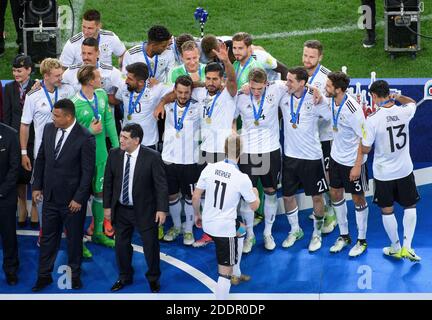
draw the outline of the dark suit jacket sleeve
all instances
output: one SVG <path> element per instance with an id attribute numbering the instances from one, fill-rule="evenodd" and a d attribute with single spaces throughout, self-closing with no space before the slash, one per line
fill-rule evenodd
<path id="1" fill-rule="evenodd" d="M 95 153 L 96 147 L 95 140 L 94 136 L 89 134 L 83 145 L 81 149 L 81 171 L 80 184 L 73 198 L 74 201 L 84 206 L 84 202 L 88 199 L 92 181 L 95 169 Z"/>
<path id="2" fill-rule="evenodd" d="M 41 145 L 40 145 L 37 157 L 34 162 L 33 181 L 32 185 L 32 189 L 35 190 L 41 191 L 43 189 L 45 161 L 45 139 L 48 133 L 47 133 L 50 126 L 46 125 L 43 133 Z"/>
<path id="3" fill-rule="evenodd" d="M 11 129 L 11 131 L 7 133 L 9 136 L 9 153 L 10 151 L 9 158 L 9 169 L 0 186 L 0 197 L 5 196 L 14 188 L 16 188 L 18 177 L 18 171 L 20 164 L 20 151 L 18 139 L 18 134 L 17 136 L 16 131 Z"/>
<path id="4" fill-rule="evenodd" d="M 156 211 L 168 212 L 168 205 L 169 207 L 168 198 L 168 186 L 166 174 L 163 162 L 159 154 L 153 157 L 152 166 L 151 165 L 152 172 L 153 184 L 155 188 L 156 198 Z"/>
<path id="5" fill-rule="evenodd" d="M 13 86 L 12 88 L 9 84 L 5 86 L 5 91 L 3 97 L 3 122 L 8 125 L 12 127 L 12 102 L 11 98 Z"/>
<path id="6" fill-rule="evenodd" d="M 114 166 L 113 164 L 115 155 L 114 152 L 118 149 L 111 149 L 108 156 L 104 174 L 103 193 L 103 207 L 106 208 L 111 208 L 113 199 L 112 200 L 113 194 L 113 174 Z"/>

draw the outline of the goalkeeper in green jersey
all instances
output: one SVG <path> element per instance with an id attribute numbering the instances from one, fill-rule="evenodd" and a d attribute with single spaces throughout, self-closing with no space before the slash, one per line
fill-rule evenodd
<path id="1" fill-rule="evenodd" d="M 94 231 L 92 237 L 93 242 L 109 247 L 114 247 L 115 242 L 103 233 L 104 214 L 102 200 L 103 180 L 105 167 L 108 155 L 106 141 L 107 135 L 111 142 L 113 148 L 119 147 L 119 142 L 115 125 L 113 113 L 108 103 L 108 97 L 105 91 L 101 88 L 101 76 L 95 65 L 83 65 L 77 73 L 78 80 L 81 85 L 81 90 L 72 98 L 76 111 L 76 120 L 83 126 L 89 129 L 90 132 L 95 135 L 96 143 L 96 168 L 92 186 L 94 194 L 92 205 L 92 212 L 94 220 Z M 91 253 L 84 246 L 83 257 L 91 257 Z"/>

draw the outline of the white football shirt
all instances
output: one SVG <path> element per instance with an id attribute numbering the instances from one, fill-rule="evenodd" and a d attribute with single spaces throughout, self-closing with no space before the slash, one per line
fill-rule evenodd
<path id="1" fill-rule="evenodd" d="M 298 114 L 298 119 L 296 124 L 296 128 L 293 128 L 291 113 L 291 95 L 289 94 L 284 96 L 281 103 L 281 108 L 283 116 L 284 142 L 284 154 L 289 157 L 300 159 L 313 160 L 321 159 L 323 155 L 319 137 L 318 123 L 319 119 L 324 119 L 331 122 L 331 111 L 325 98 L 320 104 L 314 105 L 313 90 L 308 90 L 306 94 Z M 294 114 L 297 112 L 301 99 L 292 95 L 293 107 Z"/>
<path id="2" fill-rule="evenodd" d="M 109 65 L 112 65 L 112 55 L 119 57 L 125 53 L 126 49 L 125 45 L 121 41 L 117 35 L 111 31 L 101 29 L 99 33 L 99 49 L 100 55 L 99 59 L 100 61 Z M 82 42 L 85 40 L 84 36 L 82 32 L 80 32 L 68 40 L 64 46 L 61 55 L 59 59 L 64 67 L 68 67 L 75 64 L 82 62 L 81 51 Z"/>
<path id="3" fill-rule="evenodd" d="M 205 201 L 202 216 L 203 231 L 212 236 L 221 237 L 236 237 L 236 227 L 237 207 L 241 196 L 248 203 L 254 202 L 256 198 L 250 178 L 245 174 L 241 172 L 235 164 L 231 162 L 222 161 L 212 164 L 208 164 L 202 172 L 196 186 L 197 188 L 205 190 Z"/>
<path id="4" fill-rule="evenodd" d="M 168 78 L 168 73 L 176 64 L 175 60 L 175 56 L 172 50 L 168 47 L 162 54 L 151 57 L 147 56 L 150 65 L 148 65 L 146 61 L 144 52 L 142 47 L 146 48 L 147 42 L 137 45 L 126 51 L 123 60 L 122 66 L 122 70 L 123 74 L 127 74 L 126 67 L 131 64 L 137 62 L 141 62 L 146 63 L 149 69 L 149 76 L 156 70 L 155 78 L 160 82 L 167 82 Z"/>
<path id="5" fill-rule="evenodd" d="M 28 92 L 24 103 L 22 116 L 21 119 L 21 123 L 29 125 L 33 122 L 35 131 L 34 152 L 34 156 L 36 159 L 42 140 L 43 131 L 46 124 L 52 122 L 52 112 L 51 107 L 43 89 L 39 88 L 40 89 L 35 89 Z M 75 93 L 73 87 L 67 84 L 64 84 L 58 88 L 57 99 L 58 100 L 72 97 Z M 55 92 L 52 93 L 48 92 L 48 93 L 53 106 L 55 102 Z"/>
<path id="6" fill-rule="evenodd" d="M 280 137 L 279 129 L 278 110 L 282 97 L 288 92 L 283 81 L 276 81 L 268 83 L 266 90 L 262 111 L 258 119 L 258 125 L 255 124 L 254 110 L 252 104 L 254 104 L 256 112 L 258 112 L 261 100 L 257 101 L 252 97 L 253 103 L 250 96 L 239 91 L 237 98 L 235 119 L 240 115 L 242 120 L 242 127 L 239 132 L 243 142 L 243 152 L 251 154 L 268 153 L 276 150 L 280 148 L 279 135 Z"/>
<path id="7" fill-rule="evenodd" d="M 340 164 L 351 167 L 355 164 L 358 152 L 359 144 L 360 140 L 363 136 L 364 130 L 365 119 L 363 111 L 361 107 L 354 98 L 347 94 L 346 95 L 347 99 L 343 105 L 337 122 L 337 131 L 333 131 L 334 138 L 331 149 L 331 157 Z M 335 118 L 340 107 L 335 105 L 334 111 L 332 110 L 333 116 Z M 362 163 L 366 162 L 367 158 L 365 154 Z M 332 99 L 328 99 L 331 108 L 332 103 Z"/>
<path id="8" fill-rule="evenodd" d="M 159 141 L 159 136 L 156 118 L 153 115 L 154 109 L 160 101 L 162 97 L 174 88 L 161 83 L 150 87 L 148 81 L 146 83 L 146 87 L 138 102 L 136 101 L 140 93 L 133 91 L 132 104 L 136 104 L 131 115 L 131 119 L 128 119 L 130 97 L 131 93 L 127 88 L 127 86 L 124 82 L 116 93 L 115 97 L 123 102 L 124 115 L 123 120 L 123 126 L 130 122 L 137 123 L 142 127 L 144 134 L 141 144 L 147 146 L 155 145 Z"/>
<path id="9" fill-rule="evenodd" d="M 165 105 L 165 129 L 163 141 L 163 145 L 162 158 L 165 162 L 179 164 L 191 164 L 198 163 L 199 157 L 200 122 L 201 111 L 198 102 L 194 99 L 190 99 L 189 107 L 184 117 L 182 129 L 177 132 L 175 125 L 174 117 L 175 113 L 174 110 L 175 103 L 172 103 Z M 179 124 L 187 107 L 181 108 L 177 106 L 177 123 Z"/>
<path id="10" fill-rule="evenodd" d="M 369 147 L 375 144 L 373 164 L 373 173 L 375 178 L 382 181 L 388 181 L 403 178 L 409 175 L 413 170 L 413 164 L 410 156 L 409 137 L 409 123 L 416 111 L 416 103 L 409 103 L 409 104 L 398 106 L 395 105 L 389 108 L 380 108 L 374 113 L 367 118 L 366 123 L 365 135 L 362 141 L 362 144 Z"/>
<path id="11" fill-rule="evenodd" d="M 235 97 L 232 97 L 226 88 L 222 91 L 218 97 L 209 95 L 206 88 L 195 88 L 192 93 L 192 97 L 197 100 L 200 108 L 201 130 L 201 138 L 202 142 L 200 146 L 201 150 L 212 153 L 224 153 L 225 140 L 232 132 L 232 125 L 236 108 Z M 214 103 L 213 111 L 210 110 L 213 104 Z M 210 112 L 211 112 L 210 120 L 208 120 Z M 214 102 L 217 99 L 215 103 Z"/>

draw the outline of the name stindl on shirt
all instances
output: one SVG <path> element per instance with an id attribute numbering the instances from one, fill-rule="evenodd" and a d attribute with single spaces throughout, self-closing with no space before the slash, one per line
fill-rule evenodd
<path id="1" fill-rule="evenodd" d="M 386 118 L 388 123 L 389 122 L 393 122 L 401 120 L 397 117 L 399 116 L 387 116 Z"/>
<path id="2" fill-rule="evenodd" d="M 222 170 L 217 169 L 216 171 L 215 169 L 215 175 L 217 175 L 225 178 L 230 179 L 231 175 L 231 173 L 227 172 L 226 172 Z"/>

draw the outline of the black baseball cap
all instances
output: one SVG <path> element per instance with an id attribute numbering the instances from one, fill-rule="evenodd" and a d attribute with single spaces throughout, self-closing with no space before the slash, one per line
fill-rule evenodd
<path id="1" fill-rule="evenodd" d="M 14 68 L 20 68 L 24 67 L 26 68 L 33 67 L 33 64 L 30 56 L 25 56 L 27 55 L 20 54 L 15 57 L 12 64 Z"/>

